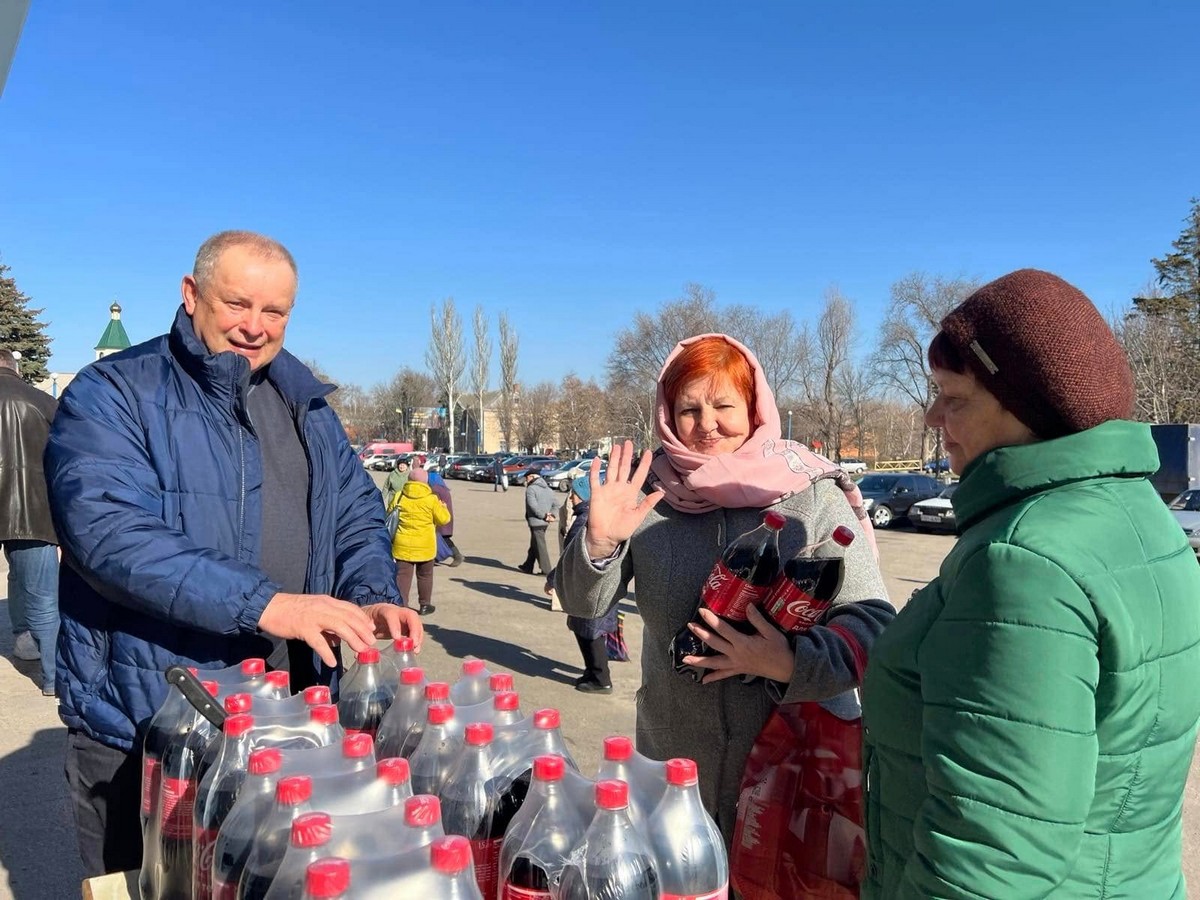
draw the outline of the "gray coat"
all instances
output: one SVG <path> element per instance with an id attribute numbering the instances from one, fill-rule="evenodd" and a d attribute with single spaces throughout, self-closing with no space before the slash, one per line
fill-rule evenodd
<path id="1" fill-rule="evenodd" d="M 532 528 L 545 528 L 549 525 L 544 517 L 554 511 L 557 505 L 553 491 L 541 476 L 537 476 L 526 485 L 525 508 L 527 523 Z"/>
<path id="2" fill-rule="evenodd" d="M 625 596 L 630 580 L 637 576 L 636 599 L 644 625 L 641 664 L 644 681 L 636 696 L 638 751 L 652 758 L 689 757 L 698 762 L 701 793 L 706 808 L 713 814 L 728 844 L 732 840 L 741 775 L 752 744 L 777 703 L 810 700 L 845 709 L 855 703 L 851 691 L 858 686 L 872 642 L 895 615 L 869 545 L 842 491 L 832 481 L 824 480 L 772 507 L 789 519 L 780 536 L 781 559 L 791 558 L 805 545 L 827 537 L 839 523 L 851 527 L 859 537 L 848 549 L 845 581 L 836 602 L 821 624 L 795 638 L 795 670 L 789 685 L 759 680 L 748 685 L 733 677 L 710 685 L 699 685 L 673 672 L 669 649 L 672 638 L 696 613 L 702 583 L 729 542 L 761 524 L 763 509 L 723 509 L 701 514 L 680 513 L 661 501 L 610 563 L 599 569 L 587 556 L 584 539 L 568 543 L 555 575 L 558 593 L 568 614 L 596 618 Z M 862 652 L 857 660 L 850 641 Z"/>

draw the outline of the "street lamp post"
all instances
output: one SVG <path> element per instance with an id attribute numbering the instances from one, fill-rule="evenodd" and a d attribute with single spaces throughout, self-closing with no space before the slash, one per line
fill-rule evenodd
<path id="1" fill-rule="evenodd" d="M 787 439 L 790 441 L 792 438 L 792 423 L 793 411 L 788 409 L 787 414 L 788 422 Z"/>

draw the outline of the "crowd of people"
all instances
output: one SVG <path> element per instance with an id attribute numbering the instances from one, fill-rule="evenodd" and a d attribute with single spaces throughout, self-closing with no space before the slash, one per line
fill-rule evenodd
<path id="1" fill-rule="evenodd" d="M 582 693 L 612 693 L 607 653 L 632 583 L 644 628 L 635 743 L 647 757 L 696 759 L 702 799 L 729 844 L 733 839 L 742 771 L 757 736 L 780 705 L 813 702 L 843 720 L 862 720 L 866 857 L 859 890 L 864 898 L 1103 896 L 1182 898 L 1181 801 L 1200 717 L 1200 565 L 1147 478 L 1159 463 L 1147 426 L 1133 422 L 1130 366 L 1109 327 L 1085 295 L 1052 273 L 1022 269 L 983 286 L 943 319 L 926 355 L 937 390 L 926 424 L 939 429 L 959 487 L 953 498 L 960 537 L 935 578 L 896 613 L 884 586 L 873 529 L 854 481 L 835 464 L 782 436 L 775 399 L 752 349 L 723 333 L 689 336 L 669 355 L 658 381 L 654 421 L 660 448 L 636 457 L 629 443 L 612 447 L 605 478 L 596 459 L 561 506 L 539 474 L 525 478 L 528 555 L 517 568 L 541 581 L 579 645 Z M 223 231 L 201 245 L 169 333 L 83 369 L 56 405 L 19 381 L 12 358 L 0 350 L 0 413 L 5 422 L 0 486 L 7 503 L 0 539 L 10 563 L 9 608 L 24 656 L 41 655 L 45 692 L 56 694 L 68 733 L 65 768 L 86 874 L 135 869 L 141 861 L 138 750 L 147 723 L 167 692 L 161 673 L 171 663 L 214 669 L 257 655 L 290 672 L 292 688 L 337 681 L 343 647 L 354 653 L 387 636 L 423 637 L 422 617 L 433 613 L 434 565 L 457 562 L 452 497 L 440 475 L 400 463 L 378 491 L 325 399 L 329 389 L 282 346 L 299 284 L 296 263 L 281 243 L 254 233 Z M 781 558 L 846 529 L 845 580 L 830 608 L 809 628 L 785 635 L 751 604 L 746 632 L 698 605 L 702 587 L 726 546 L 760 524 L 767 510 L 779 514 Z M 706 674 L 696 682 L 676 674 L 668 648 L 685 627 L 710 651 L 682 661 Z M 558 523 L 562 555 L 552 564 L 546 532 Z M 509 487 L 498 460 L 494 490 Z"/>

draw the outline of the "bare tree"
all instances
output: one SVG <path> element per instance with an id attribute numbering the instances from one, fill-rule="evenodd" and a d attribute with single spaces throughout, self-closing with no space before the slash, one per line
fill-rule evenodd
<path id="1" fill-rule="evenodd" d="M 837 378 L 837 391 L 840 396 L 844 411 L 844 424 L 845 434 L 858 457 L 863 458 L 867 453 L 868 441 L 871 435 L 871 414 L 877 399 L 874 393 L 874 379 L 869 369 L 863 366 L 849 364 L 841 368 Z"/>
<path id="2" fill-rule="evenodd" d="M 365 437 L 393 437 L 402 441 L 415 441 L 414 419 L 416 410 L 435 406 L 439 390 L 432 377 L 405 366 L 389 382 L 373 386 L 368 395 L 368 413 L 369 425 Z"/>
<path id="3" fill-rule="evenodd" d="M 552 438 L 555 428 L 555 418 L 557 394 L 556 388 L 551 382 L 543 381 L 522 392 L 518 423 L 519 444 L 528 452 L 533 452 Z"/>
<path id="4" fill-rule="evenodd" d="M 499 407 L 499 423 L 504 439 L 506 449 L 511 452 L 514 446 L 518 393 L 517 370 L 519 346 L 518 336 L 510 324 L 506 314 L 502 312 L 499 317 L 500 388 L 501 392 Z"/>
<path id="5" fill-rule="evenodd" d="M 1131 308 L 1112 322 L 1113 331 L 1126 351 L 1134 377 L 1135 395 L 1135 415 L 1141 420 L 1155 423 L 1196 421 L 1200 414 L 1200 365 L 1193 350 L 1193 330 L 1188 319 L 1191 309 L 1179 309 L 1166 302 L 1161 290 L 1156 284 L 1149 284 Z"/>
<path id="6" fill-rule="evenodd" d="M 464 348 L 462 323 L 454 304 L 453 298 L 448 298 L 442 303 L 440 312 L 435 304 L 430 306 L 431 340 L 425 356 L 426 362 L 434 379 L 445 398 L 448 420 L 448 434 L 449 452 L 454 454 L 456 433 L 455 422 L 455 413 L 462 377 L 467 364 Z"/>
<path id="7" fill-rule="evenodd" d="M 922 421 L 921 457 L 928 456 L 928 429 L 922 424 L 932 399 L 932 383 L 926 359 L 926 350 L 942 319 L 978 286 L 978 281 L 961 278 L 948 278 L 915 272 L 892 284 L 890 307 L 881 328 L 879 344 L 873 362 L 874 371 L 882 385 L 907 398 L 920 410 Z"/>
<path id="8" fill-rule="evenodd" d="M 484 398 L 488 385 L 492 347 L 486 315 L 482 306 L 476 305 L 474 312 L 473 322 L 474 330 L 474 345 L 471 366 L 471 382 L 472 390 L 477 401 L 479 446 L 483 447 L 484 405 Z"/>
<path id="9" fill-rule="evenodd" d="M 605 417 L 606 396 L 594 380 L 584 382 L 573 373 L 569 373 L 562 381 L 557 406 L 557 421 L 559 437 L 565 449 L 580 450 L 589 448 L 597 438 L 606 432 Z"/>
<path id="10" fill-rule="evenodd" d="M 840 456 L 842 433 L 846 412 L 838 389 L 845 369 L 849 364 L 853 341 L 853 312 L 850 302 L 834 287 L 826 292 L 824 307 L 817 326 L 815 339 L 812 343 L 811 365 L 805 367 L 803 386 L 807 410 L 813 419 L 825 453 L 835 459 Z"/>

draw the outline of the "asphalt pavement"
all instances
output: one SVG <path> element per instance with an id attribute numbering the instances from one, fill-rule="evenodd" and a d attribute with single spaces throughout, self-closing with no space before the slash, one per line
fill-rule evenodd
<path id="1" fill-rule="evenodd" d="M 516 571 L 528 548 L 528 532 L 523 519 L 523 488 L 513 487 L 506 493 L 494 493 L 491 486 L 457 481 L 451 483 L 456 515 L 455 541 L 466 557 L 461 567 L 437 567 L 433 600 L 437 611 L 424 620 L 428 632 L 419 663 L 436 679 L 453 680 L 465 656 L 484 658 L 492 671 L 511 671 L 526 711 L 551 706 L 561 709 L 566 743 L 585 773 L 593 771 L 599 759 L 602 739 L 609 734 L 633 734 L 634 695 L 640 681 L 641 622 L 633 602 L 626 602 L 626 635 L 633 661 L 612 664 L 614 692 L 606 697 L 575 692 L 572 683 L 581 672 L 578 649 L 561 613 L 552 612 L 542 588 L 544 579 Z M 81 873 L 62 773 L 66 731 L 57 717 L 55 701 L 40 696 L 36 663 L 14 662 L 6 601 L 0 601 L 0 826 L 0 900 L 71 900 L 80 896 Z M 899 606 L 933 576 L 954 538 L 919 534 L 903 528 L 879 533 L 882 567 L 892 600 Z M 1200 779 L 1194 765 L 1185 800 L 1185 868 L 1192 884 L 1200 883 Z M 7 570 L 0 561 L 0 591 Z M 556 537 L 551 533 L 551 552 L 557 552 Z"/>

